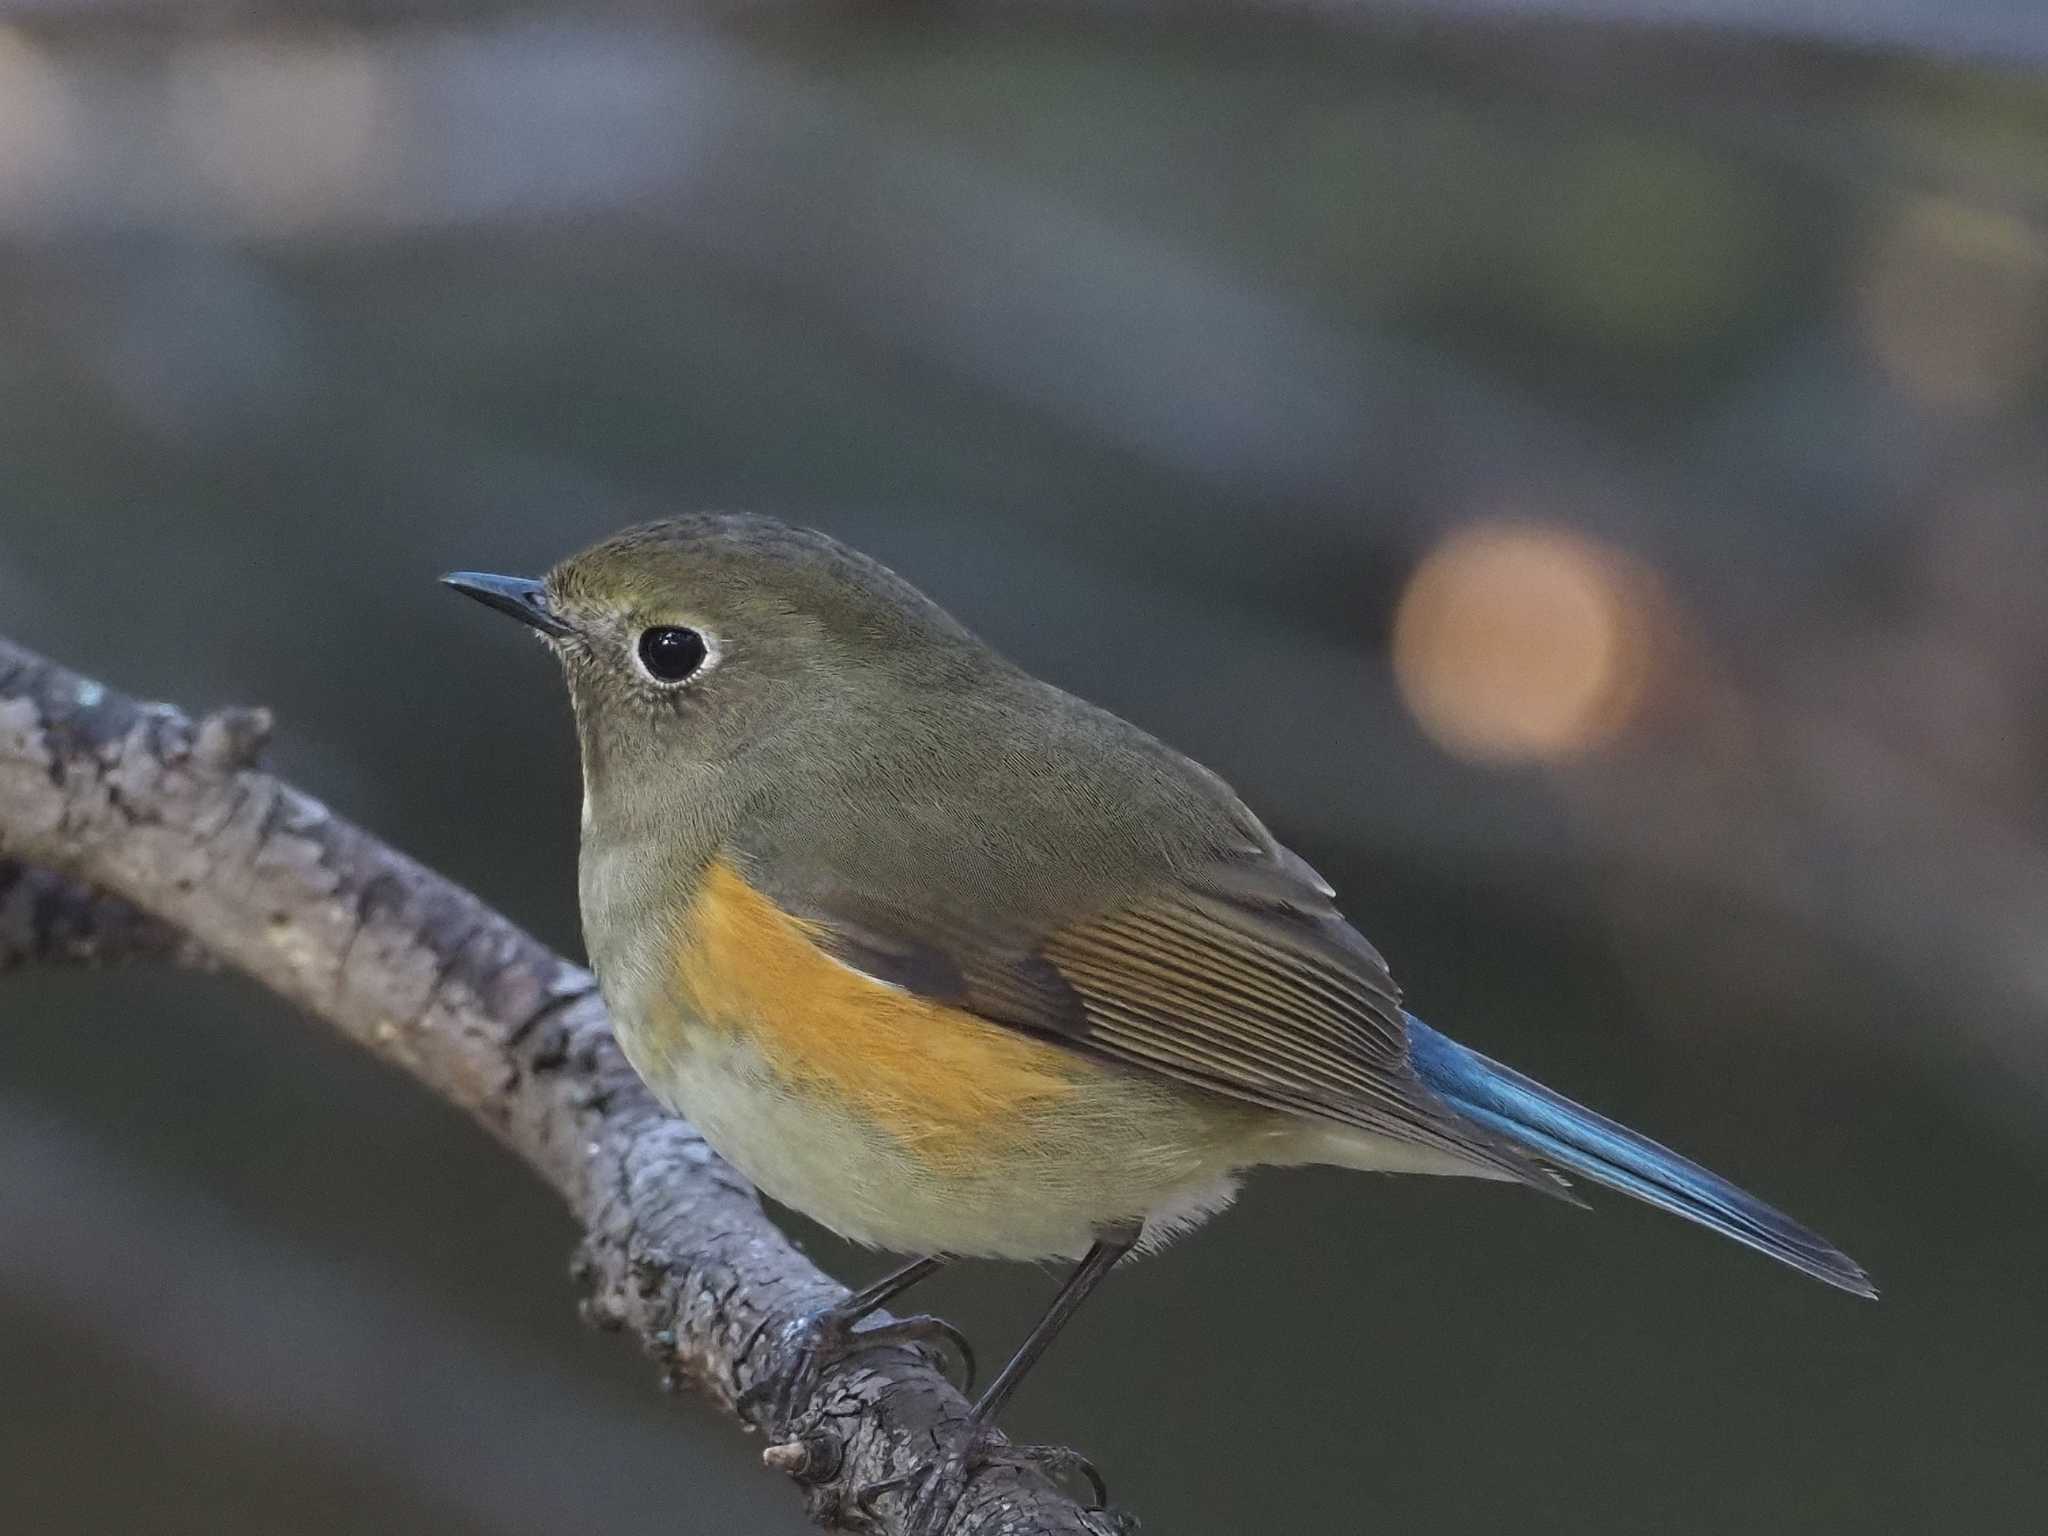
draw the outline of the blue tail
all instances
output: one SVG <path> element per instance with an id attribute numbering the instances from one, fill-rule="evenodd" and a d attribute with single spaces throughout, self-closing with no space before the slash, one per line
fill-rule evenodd
<path id="1" fill-rule="evenodd" d="M 1875 1299 L 1877 1292 L 1862 1268 L 1826 1240 L 1723 1179 L 1654 1142 L 1568 1100 L 1519 1073 L 1459 1045 L 1410 1015 L 1407 1019 L 1413 1065 L 1425 1084 L 1458 1112 L 1547 1163 L 1642 1200 L 1758 1250 L 1821 1281 L 1860 1296 Z"/>

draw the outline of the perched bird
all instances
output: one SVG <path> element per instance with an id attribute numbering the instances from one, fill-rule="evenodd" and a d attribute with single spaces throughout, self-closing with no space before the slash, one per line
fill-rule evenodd
<path id="1" fill-rule="evenodd" d="M 1021 671 L 892 571 L 823 535 L 750 514 L 699 514 L 634 527 L 562 563 L 543 581 L 464 572 L 445 583 L 539 630 L 564 665 L 578 726 L 584 787 L 579 894 L 587 947 L 624 1052 L 651 1088 L 764 1192 L 851 1240 L 919 1258 L 806 1325 L 800 1376 L 878 1338 L 930 1331 L 930 1320 L 852 1326 L 953 1257 L 1078 1261 L 1047 1315 L 975 1404 L 963 1446 L 905 1487 L 913 1530 L 942 1525 L 978 1455 L 985 1429 L 1066 1318 L 1119 1260 L 1193 1226 L 1226 1205 L 1248 1167 L 1310 1164 L 1515 1181 L 1570 1199 L 1559 1170 L 1634 1195 L 1857 1295 L 1875 1295 L 1862 1269 L 1814 1233 L 1697 1165 L 1440 1034 L 1406 1012 L 1383 959 L 1341 915 L 1329 883 L 1275 839 L 1220 778 L 1130 723 Z"/>

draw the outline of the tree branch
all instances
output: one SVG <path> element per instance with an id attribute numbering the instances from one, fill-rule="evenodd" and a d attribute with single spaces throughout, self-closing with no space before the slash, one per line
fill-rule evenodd
<path id="1" fill-rule="evenodd" d="M 691 1379 L 730 1411 L 749 1387 L 788 1363 L 782 1325 L 845 1294 L 774 1229 L 748 1186 L 690 1128 L 653 1102 L 616 1050 L 592 979 L 465 892 L 253 766 L 269 727 L 261 712 L 227 711 L 196 721 L 166 706 L 139 703 L 0 640 L 0 968 L 32 962 L 204 953 L 247 974 L 462 1107 L 520 1155 L 559 1193 L 585 1231 L 576 1270 L 590 1289 L 585 1315 L 602 1327 L 630 1329 L 670 1377 Z M 797 1479 L 813 1519 L 896 1530 L 902 1501 L 882 1499 L 870 1519 L 855 1513 L 853 1490 L 909 1471 L 957 1429 L 968 1405 L 922 1351 L 894 1346 L 869 1352 L 826 1374 L 767 1459 Z M 1030 1467 L 996 1464 L 978 1475 L 950 1530 L 1076 1536 L 1113 1530 Z"/>
<path id="2" fill-rule="evenodd" d="M 212 969 L 211 957 L 187 935 L 136 910 L 132 905 L 55 872 L 0 858 L 0 973 L 30 965 L 68 965 L 100 967 L 134 959 L 161 960 Z"/>

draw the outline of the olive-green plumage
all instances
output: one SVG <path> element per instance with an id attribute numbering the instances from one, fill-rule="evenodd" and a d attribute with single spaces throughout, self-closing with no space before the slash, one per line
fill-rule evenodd
<path id="1" fill-rule="evenodd" d="M 852 1236 L 903 1247 L 1027 1257 L 1080 1252 L 1100 1228 L 1151 1220 L 1154 1238 L 1221 1203 L 1240 1165 L 1317 1160 L 1548 1180 L 1532 1163 L 1437 1102 L 1407 1066 L 1398 997 L 1377 954 L 1336 916 L 1326 884 L 1276 842 L 1221 780 L 1132 725 L 1023 673 L 885 568 L 820 536 L 750 516 L 709 514 L 638 528 L 563 564 L 546 581 L 548 605 L 577 631 L 560 641 L 581 730 L 588 801 L 582 886 L 587 942 L 630 1048 L 660 1090 L 776 1196 Z M 714 862 L 730 865 L 780 910 L 811 924 L 837 960 L 872 979 L 1073 1051 L 1090 1087 L 1084 1111 L 1042 1115 L 1031 1136 L 987 1137 L 989 1167 L 949 1171 L 950 1191 L 887 1140 L 805 1123 L 834 1113 L 758 1061 L 707 1069 L 672 977 L 688 904 Z M 630 663 L 635 636 L 665 624 L 705 635 L 710 663 L 681 687 L 659 685 Z M 883 1218 L 907 1205 L 925 1232 Z"/>
<path id="2" fill-rule="evenodd" d="M 1380 955 L 1341 918 L 1327 883 L 1276 840 L 1219 778 L 1136 727 L 1019 670 L 891 571 L 821 535 L 745 514 L 700 514 L 635 528 L 563 563 L 541 584 L 465 576 L 455 584 L 543 629 L 564 664 L 578 720 L 585 785 L 581 896 L 588 947 L 626 1051 L 653 1088 L 768 1192 L 855 1239 L 911 1251 L 1029 1257 L 1079 1253 L 1110 1231 L 1156 1241 L 1226 1203 L 1242 1168 L 1303 1162 L 1511 1179 L 1559 1194 L 1561 1166 L 1659 1204 L 1848 1289 L 1869 1289 L 1860 1269 L 1819 1239 L 1711 1174 L 1429 1031 L 1406 1014 Z"/>

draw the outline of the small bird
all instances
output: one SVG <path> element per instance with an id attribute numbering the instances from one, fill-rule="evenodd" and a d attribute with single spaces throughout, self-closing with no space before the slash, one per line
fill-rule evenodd
<path id="1" fill-rule="evenodd" d="M 824 535 L 746 513 L 679 516 L 627 530 L 560 564 L 543 581 L 462 571 L 445 584 L 533 627 L 563 663 L 577 721 L 584 791 L 578 889 L 587 949 L 624 1052 L 647 1085 L 762 1191 L 853 1241 L 917 1258 L 829 1311 L 806 1320 L 777 1412 L 801 1403 L 819 1371 L 861 1347 L 935 1334 L 931 1318 L 854 1326 L 952 1258 L 1076 1261 L 1048 1313 L 975 1403 L 959 1447 L 912 1477 L 865 1493 L 910 1499 L 909 1530 L 941 1529 L 973 1469 L 998 1454 L 989 1426 L 1061 1326 L 1112 1267 L 1221 1211 L 1250 1167 L 1307 1164 L 1512 1181 L 1570 1200 L 1563 1172 L 1633 1195 L 1859 1296 L 1876 1295 L 1862 1268 L 1813 1232 L 1703 1168 L 1440 1034 L 1407 1012 L 1382 956 L 1340 914 L 1331 885 L 1276 839 L 1219 777 L 1130 723 L 1020 670 L 890 569 Z"/>

